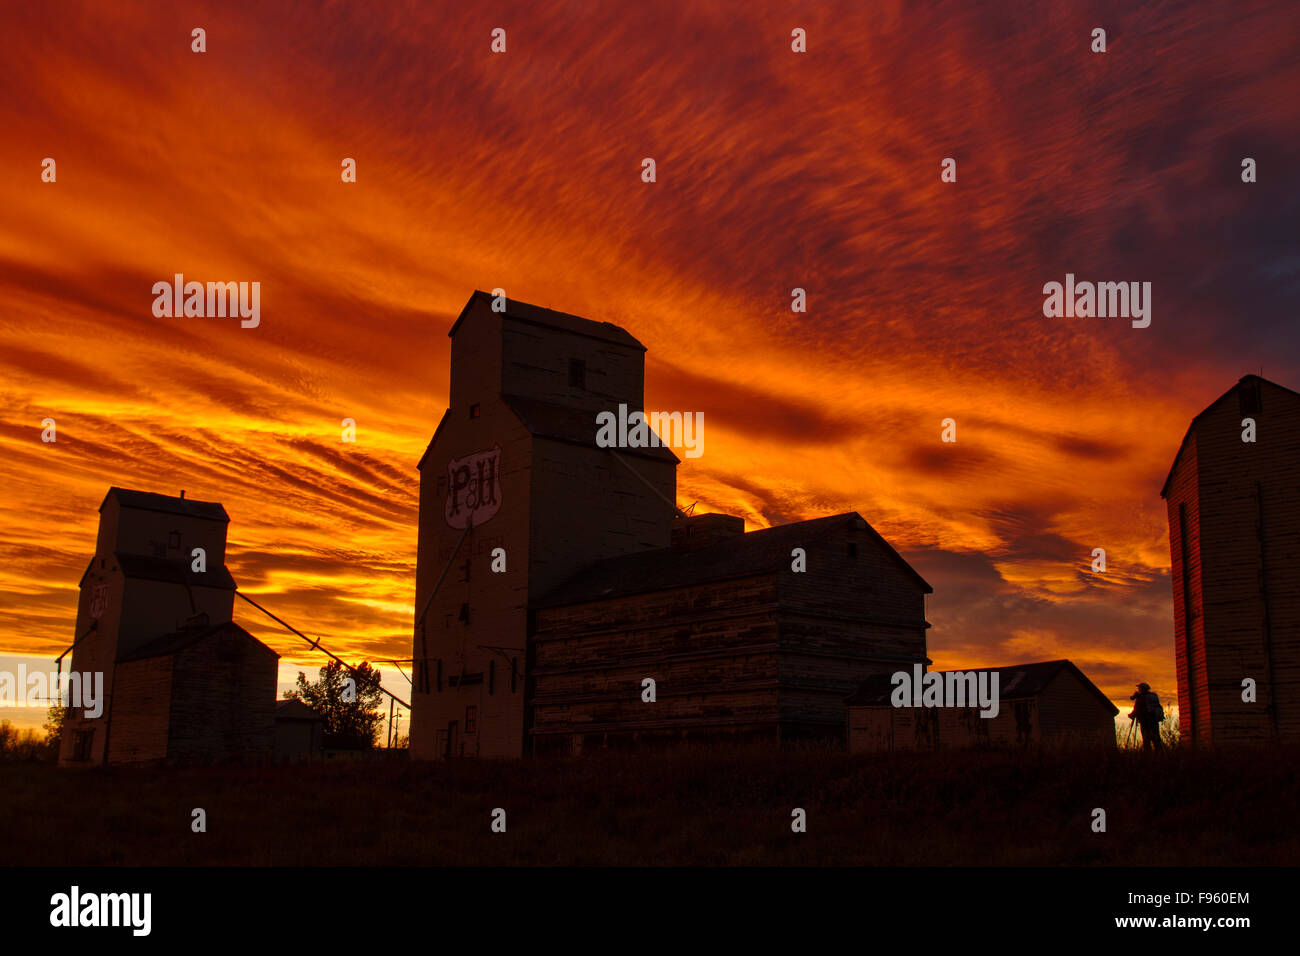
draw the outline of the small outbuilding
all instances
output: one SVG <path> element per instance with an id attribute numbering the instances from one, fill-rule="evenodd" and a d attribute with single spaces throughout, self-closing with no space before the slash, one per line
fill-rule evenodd
<path id="1" fill-rule="evenodd" d="M 314 761 L 324 759 L 324 732 L 325 724 L 323 716 L 317 711 L 298 699 L 285 699 L 276 702 L 275 719 L 275 743 L 277 760 L 288 762 Z"/>
<path id="2" fill-rule="evenodd" d="M 1119 710 L 1070 660 L 1059 660 L 981 669 L 977 672 L 998 676 L 998 706 L 996 716 L 983 717 L 979 706 L 893 706 L 894 685 L 889 675 L 869 678 L 848 701 L 848 745 L 851 752 L 958 748 L 982 746 L 1081 745 L 1116 746 L 1114 719 Z"/>

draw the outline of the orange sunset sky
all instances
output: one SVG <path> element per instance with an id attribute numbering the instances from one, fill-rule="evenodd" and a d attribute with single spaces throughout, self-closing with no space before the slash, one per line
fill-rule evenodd
<path id="1" fill-rule="evenodd" d="M 4 3 L 0 50 L 0 660 L 46 664 L 72 641 L 78 581 L 94 548 L 98 507 L 110 484 L 222 502 L 231 516 L 228 564 L 242 590 L 351 661 L 410 657 L 419 459 L 448 400 L 449 327 L 474 288 L 623 326 L 647 346 L 647 408 L 704 411 L 705 453 L 679 467 L 678 503 L 745 516 L 749 529 L 856 509 L 931 581 L 929 653 L 939 669 L 1069 657 L 1116 700 L 1141 678 L 1175 701 L 1168 535 L 1160 486 L 1190 419 L 1247 372 L 1299 388 L 1300 5 L 1248 2 L 1227 4 L 961 3 Z M 1045 318 L 1042 286 L 1072 272 L 1081 280 L 1152 282 L 1151 327 L 1115 318 Z M 261 321 L 153 316 L 152 284 L 178 273 L 199 281 L 260 281 Z M 240 604 L 235 619 L 282 654 L 282 679 L 324 661 Z M 1093 548 L 1107 549 L 1108 573 L 1089 572 Z M 808 313 L 791 313 L 792 288 L 807 289 Z M 957 420 L 957 443 L 940 442 L 941 419 Z M 386 685 L 405 698 L 409 685 L 385 665 Z M 939 181 L 943 158 L 957 159 L 957 183 Z M 791 52 L 792 28 L 807 30 L 808 53 Z M 341 443 L 341 419 L 356 419 L 357 443 Z M 1242 158 L 1257 160 L 1258 183 L 1242 183 Z M 357 183 L 340 182 L 343 158 L 356 158 Z M 657 183 L 641 182 L 642 158 L 657 160 Z M 507 53 L 490 52 L 494 27 L 507 30 Z M 58 442 L 41 442 L 42 419 L 57 420 Z M 57 182 L 40 181 L 44 157 L 57 160 Z M 193 28 L 207 30 L 207 52 L 191 52 Z M 1090 51 L 1095 27 L 1107 30 L 1107 52 Z"/>

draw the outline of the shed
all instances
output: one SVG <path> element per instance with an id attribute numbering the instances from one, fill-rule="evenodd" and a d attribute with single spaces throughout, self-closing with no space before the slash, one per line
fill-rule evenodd
<path id="1" fill-rule="evenodd" d="M 317 711 L 298 699 L 283 699 L 275 703 L 275 750 L 277 759 L 290 762 L 312 761 L 323 759 L 325 718 Z"/>
<path id="2" fill-rule="evenodd" d="M 890 676 L 868 678 L 848 700 L 848 739 L 851 752 L 956 748 L 990 745 L 1012 746 L 1115 745 L 1114 719 L 1119 710 L 1070 660 L 1057 660 L 981 669 L 980 673 L 998 674 L 998 713 L 992 717 L 981 717 L 979 707 L 895 707 L 890 700 L 895 688 Z M 966 671 L 946 671 L 939 674 L 958 674 Z"/>

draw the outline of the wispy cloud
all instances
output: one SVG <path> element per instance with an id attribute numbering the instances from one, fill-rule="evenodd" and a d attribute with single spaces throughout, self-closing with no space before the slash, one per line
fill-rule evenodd
<path id="1" fill-rule="evenodd" d="M 797 17 L 779 4 L 498 5 L 489 17 L 468 6 L 297 4 L 26 5 L 6 16 L 0 169 L 0 646 L 19 654 L 55 652 L 70 643 L 78 580 L 93 546 L 97 506 L 111 483 L 223 502 L 232 516 L 230 562 L 240 584 L 349 657 L 408 655 L 419 457 L 447 400 L 448 327 L 472 289 L 502 287 L 513 297 L 624 325 L 647 345 L 650 406 L 706 411 L 708 454 L 680 468 L 680 498 L 746 516 L 752 527 L 857 508 L 934 582 L 932 656 L 947 666 L 1069 655 L 1115 694 L 1138 672 L 1172 685 L 1165 521 L 1158 487 L 1189 418 L 1247 370 L 1300 382 L 1300 341 L 1286 331 L 1298 301 L 1295 168 L 1300 81 L 1294 4 L 1036 6 L 1032 18 L 1004 4 L 820 4 Z M 1040 287 L 1064 276 L 1154 282 L 1152 327 L 1095 319 L 1045 320 Z M 199 281 L 261 281 L 263 322 L 153 317 L 151 284 L 179 272 Z M 1093 547 L 1107 548 L 1105 583 L 1082 570 Z M 507 27 L 509 54 L 488 54 L 489 29 Z M 1247 154 L 1259 161 L 1260 182 L 1242 185 L 1238 165 Z M 1092 27 L 1108 28 L 1109 53 L 1087 51 Z M 791 27 L 808 29 L 809 53 L 790 53 Z M 38 181 L 43 156 L 58 160 L 58 184 Z M 939 183 L 939 161 L 957 158 L 958 183 Z M 208 29 L 208 53 L 189 52 L 193 26 Z M 808 290 L 808 314 L 788 310 L 793 287 Z M 639 182 L 643 157 L 658 160 L 658 183 Z M 339 182 L 343 157 L 358 160 L 357 184 Z M 57 419 L 59 443 L 39 442 L 44 417 Z M 938 442 L 945 417 L 958 421 L 957 445 Z M 281 653 L 302 655 L 297 645 L 260 629 Z M 357 444 L 338 441 L 346 417 L 357 420 Z"/>

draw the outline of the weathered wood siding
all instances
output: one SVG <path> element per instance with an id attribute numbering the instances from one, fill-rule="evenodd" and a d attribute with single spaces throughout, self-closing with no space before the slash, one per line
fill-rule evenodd
<path id="1" fill-rule="evenodd" d="M 1062 669 L 1038 695 L 1037 707 L 1041 725 L 1039 732 L 1044 743 L 1067 745 L 1091 745 L 1114 746 L 1116 742 L 1114 716 L 1092 689 L 1085 686 L 1070 669 Z"/>
<path id="2" fill-rule="evenodd" d="M 451 566 L 422 623 L 417 620 L 413 643 L 414 666 L 410 734 L 411 756 L 416 759 L 441 759 L 448 747 L 448 728 L 455 724 L 452 755 L 520 756 L 523 746 L 523 672 L 526 656 L 529 526 L 532 437 L 495 393 L 467 391 L 462 404 L 451 409 L 421 465 L 416 613 L 424 606 L 439 576 Z M 464 530 L 447 524 L 448 461 L 500 444 L 500 510 L 461 540 Z M 505 551 L 506 573 L 492 573 L 492 552 L 499 547 Z M 468 708 L 478 707 L 477 731 L 469 736 L 463 732 Z M 461 348 L 461 337 L 480 330 L 476 324 L 459 333 L 454 348 Z M 460 683 L 460 676 L 480 675 L 482 683 Z M 469 418 L 469 404 L 480 404 L 480 418 Z M 512 687 L 510 669 L 513 660 L 517 675 Z M 495 668 L 495 680 L 489 689 L 488 676 Z"/>
<path id="3" fill-rule="evenodd" d="M 1212 724 L 1206 669 L 1198 481 L 1197 438 L 1194 430 L 1187 438 L 1174 465 L 1166 492 L 1170 540 L 1175 634 L 1175 654 L 1181 734 L 1188 739 L 1208 738 Z"/>
<path id="4" fill-rule="evenodd" d="M 817 737 L 843 741 L 846 721 L 845 699 L 869 676 L 888 674 L 926 660 L 925 592 L 917 578 L 870 533 L 864 524 L 837 534 L 824 536 L 805 545 L 806 571 L 794 571 L 788 562 L 778 576 L 780 639 L 780 715 L 787 737 Z"/>
<path id="5" fill-rule="evenodd" d="M 319 760 L 323 758 L 323 724 L 319 721 L 304 719 L 293 719 L 277 718 L 275 722 L 275 752 L 278 759 L 293 762 Z"/>
<path id="6" fill-rule="evenodd" d="M 60 765 L 70 764 L 78 732 L 93 732 L 89 764 L 103 763 L 107 756 L 109 713 L 114 701 L 115 660 L 152 640 L 174 631 L 196 613 L 206 613 L 212 622 L 231 621 L 234 597 L 229 587 L 209 587 L 128 576 L 119 565 L 116 553 L 166 560 L 188 570 L 192 547 L 205 548 L 207 568 L 215 575 L 224 568 L 227 522 L 181 514 L 174 514 L 121 505 L 111 492 L 101 507 L 96 550 L 81 580 L 76 623 L 68 644 L 81 640 L 63 664 L 64 671 L 102 673 L 105 699 L 102 717 L 92 720 L 75 710 L 69 714 L 60 746 Z"/>
<path id="7" fill-rule="evenodd" d="M 580 739 L 615 732 L 733 730 L 765 724 L 775 728 L 778 717 L 778 639 L 774 576 L 725 581 L 537 611 L 533 641 L 532 734 L 538 738 L 562 736 L 578 748 Z M 642 681 L 647 677 L 656 681 L 656 703 L 642 702 Z M 556 749 L 543 741 L 540 750 Z"/>
<path id="8" fill-rule="evenodd" d="M 416 611 L 423 607 L 449 560 L 454 564 L 423 621 L 416 623 L 413 644 L 416 672 L 412 694 L 411 756 L 419 760 L 445 756 L 519 757 L 526 751 L 529 603 L 585 566 L 602 558 L 669 544 L 672 509 L 594 444 L 596 409 L 641 406 L 644 356 L 642 348 L 526 322 L 490 310 L 490 298 L 476 296 L 453 336 L 450 407 L 420 465 L 421 479 Z M 448 461 L 500 446 L 500 510 L 476 526 L 458 551 L 462 530 L 449 525 L 443 512 L 448 492 Z M 511 408 L 509 399 L 550 403 L 590 417 L 590 448 L 532 433 Z M 675 494 L 674 464 L 637 459 L 635 468 L 671 501 Z M 493 549 L 505 549 L 507 572 L 491 572 Z M 584 362 L 583 385 L 570 383 L 570 359 Z"/>
<path id="9" fill-rule="evenodd" d="M 278 656 L 269 648 L 239 632 L 224 631 L 183 648 L 174 655 L 168 759 L 180 761 L 262 761 L 273 757 Z"/>
<path id="10" fill-rule="evenodd" d="M 1300 737 L 1300 396 L 1260 379 L 1248 379 L 1201 414 L 1193 425 L 1194 455 L 1185 451 L 1176 465 L 1168 495 L 1171 545 L 1174 568 L 1176 647 L 1180 685 L 1180 721 L 1184 734 L 1201 743 L 1259 742 Z M 1180 504 L 1185 506 L 1192 579 L 1200 588 L 1193 601 L 1193 626 L 1188 630 L 1179 589 L 1183 574 Z M 1257 702 L 1242 701 L 1242 682 L 1249 677 L 1257 684 Z M 1243 418 L 1256 421 L 1256 442 L 1242 442 Z"/>
<path id="11" fill-rule="evenodd" d="M 787 743 L 810 739 L 843 747 L 846 716 L 845 699 L 868 676 L 893 672 L 925 660 L 924 588 L 920 581 L 883 549 L 864 527 L 839 535 L 824 535 L 807 546 L 807 571 L 778 570 L 769 575 L 718 581 L 538 611 L 534 634 L 536 690 L 532 723 L 535 736 L 568 735 L 575 741 L 603 733 L 673 728 L 698 733 L 709 727 L 718 733 L 761 724 L 778 728 L 769 741 Z M 659 703 L 652 705 L 640 702 L 640 682 L 648 676 L 657 680 Z"/>
<path id="12" fill-rule="evenodd" d="M 108 744 L 108 762 L 113 763 L 132 763 L 158 761 L 166 759 L 169 739 L 172 674 L 173 659 L 170 655 L 129 662 L 118 665 L 112 707 L 111 732 Z"/>
<path id="13" fill-rule="evenodd" d="M 980 716 L 980 707 L 894 707 L 889 704 L 855 705 L 848 708 L 849 749 L 853 752 L 963 748 L 986 746 L 1115 746 L 1114 717 L 1108 706 L 1069 669 L 1062 668 L 1035 696 L 1000 699 L 998 714 L 990 718 Z"/>

